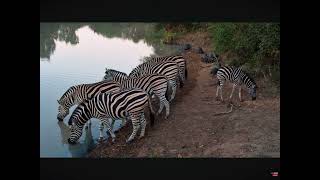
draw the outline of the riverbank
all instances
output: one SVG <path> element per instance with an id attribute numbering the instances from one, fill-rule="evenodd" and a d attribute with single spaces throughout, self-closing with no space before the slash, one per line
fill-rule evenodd
<path id="1" fill-rule="evenodd" d="M 183 88 L 179 89 L 175 100 L 170 104 L 171 110 L 168 120 L 164 120 L 162 112 L 162 117 L 156 117 L 155 127 L 151 128 L 148 123 L 145 137 L 141 139 L 137 139 L 131 144 L 125 144 L 125 141 L 132 131 L 132 127 L 129 123 L 117 134 L 117 138 L 115 144 L 110 144 L 110 142 L 102 143 L 87 156 L 93 158 L 122 157 L 175 157 L 179 158 L 188 157 L 280 157 L 280 96 L 278 90 L 268 86 L 267 81 L 261 80 L 256 80 L 259 87 L 257 101 L 251 101 L 246 93 L 244 93 L 244 102 L 238 102 L 237 96 L 234 96 L 234 102 L 242 107 L 234 109 L 233 113 L 217 116 L 213 116 L 218 112 L 223 112 L 228 110 L 227 105 L 215 101 L 216 84 L 216 78 L 210 75 L 212 64 L 202 63 L 200 55 L 192 50 L 189 50 L 182 54 L 188 60 L 188 79 Z M 209 52 L 213 49 L 208 33 L 204 32 L 195 32 L 193 33 L 188 33 L 176 40 L 177 43 L 182 44 L 188 43 L 195 47 L 201 47 L 205 52 Z M 231 85 L 228 83 L 224 89 L 224 96 L 230 95 L 231 90 Z"/>

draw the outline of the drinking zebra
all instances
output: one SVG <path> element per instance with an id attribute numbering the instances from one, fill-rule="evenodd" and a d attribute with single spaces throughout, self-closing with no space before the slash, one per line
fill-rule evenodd
<path id="1" fill-rule="evenodd" d="M 156 63 L 168 61 L 172 61 L 177 63 L 179 67 L 179 72 L 182 80 L 184 83 L 187 78 L 188 73 L 187 70 L 187 66 L 186 61 L 182 55 L 173 55 L 171 56 L 155 57 L 153 57 L 146 62 L 147 63 Z"/>
<path id="2" fill-rule="evenodd" d="M 92 118 L 96 118 L 102 121 L 102 122 L 107 128 L 114 142 L 115 138 L 115 134 L 111 130 L 109 119 L 125 119 L 128 115 L 132 122 L 133 128 L 132 133 L 126 142 L 128 143 L 132 141 L 135 137 L 137 132 L 141 126 L 140 138 L 144 137 L 146 122 L 144 115 L 144 109 L 149 105 L 150 117 L 150 121 L 152 125 L 154 121 L 154 111 L 153 111 L 150 99 L 147 93 L 139 89 L 133 89 L 131 90 L 126 90 L 118 92 L 110 93 L 101 93 L 92 98 L 93 99 L 88 99 L 79 104 L 72 114 L 68 122 L 69 125 L 71 125 L 71 130 L 70 137 L 67 141 L 71 144 L 75 144 L 77 140 L 81 137 L 84 124 Z M 103 128 L 100 131 L 100 139 L 101 137 Z"/>
<path id="3" fill-rule="evenodd" d="M 121 85 L 116 82 L 108 81 L 103 81 L 99 82 L 90 84 L 82 84 L 73 86 L 68 89 L 62 96 L 59 100 L 57 100 L 59 104 L 58 111 L 57 119 L 62 122 L 64 118 L 69 114 L 69 110 L 72 106 L 80 104 L 83 100 L 89 99 L 101 93 L 112 92 L 120 91 L 120 86 Z M 90 120 L 89 123 L 90 125 Z"/>
<path id="4" fill-rule="evenodd" d="M 169 115 L 169 103 L 165 96 L 168 88 L 168 80 L 165 75 L 156 74 L 152 74 L 143 76 L 136 78 L 131 78 L 125 73 L 121 72 L 111 69 L 106 69 L 105 73 L 104 80 L 109 80 L 118 82 L 120 85 L 121 90 L 127 89 L 138 88 L 142 90 L 143 90 L 149 94 L 151 97 L 153 93 L 159 98 L 160 104 L 159 110 L 157 114 L 161 113 L 164 106 L 165 106 L 166 110 L 166 119 Z"/>
<path id="5" fill-rule="evenodd" d="M 219 97 L 219 91 L 221 91 L 221 101 L 223 101 L 222 89 L 225 81 L 227 80 L 234 84 L 233 85 L 233 86 L 231 94 L 229 98 L 229 100 L 231 100 L 233 95 L 234 89 L 235 91 L 236 86 L 239 86 L 239 100 L 242 101 L 241 92 L 242 90 L 241 85 L 244 84 L 248 89 L 249 93 L 252 98 L 252 100 L 256 100 L 256 89 L 258 88 L 254 80 L 245 72 L 240 68 L 223 66 L 218 67 L 220 68 L 213 69 L 212 74 L 217 75 L 218 83 L 216 94 L 216 100 L 219 100 L 218 95 Z"/>
<path id="6" fill-rule="evenodd" d="M 181 83 L 182 82 L 181 78 L 179 74 L 179 66 L 176 64 L 178 63 L 167 61 L 169 62 L 161 62 L 153 64 L 151 63 L 145 63 L 141 64 L 132 70 L 132 71 L 129 75 L 129 77 L 134 78 L 140 77 L 145 75 L 154 74 L 160 74 L 166 76 L 172 89 L 172 93 L 169 102 L 173 100 L 175 96 L 176 92 L 177 82 L 179 79 Z"/>

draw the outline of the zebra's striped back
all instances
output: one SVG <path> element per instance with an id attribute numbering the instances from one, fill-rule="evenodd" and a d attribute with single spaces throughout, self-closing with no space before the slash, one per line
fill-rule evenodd
<path id="1" fill-rule="evenodd" d="M 110 93 L 102 93 L 97 95 L 91 99 L 86 100 L 79 104 L 77 108 L 74 111 L 69 120 L 69 125 L 72 125 L 70 138 L 69 142 L 74 142 L 80 138 L 84 124 L 92 118 L 97 118 L 101 120 L 108 118 L 115 119 L 123 119 L 129 116 L 134 122 L 134 117 L 139 115 L 143 113 L 144 109 L 148 104 L 150 102 L 148 94 L 141 90 L 137 89 L 130 90 L 126 90 L 118 92 Z"/>
<path id="2" fill-rule="evenodd" d="M 171 56 L 155 57 L 154 57 L 148 61 L 146 62 L 149 63 L 156 63 L 168 61 L 172 61 L 177 63 L 179 67 L 179 71 L 180 75 L 183 80 L 184 81 L 187 77 L 186 61 L 183 56 L 179 55 L 173 55 Z"/>
<path id="3" fill-rule="evenodd" d="M 125 73 L 110 69 L 107 69 L 105 73 L 104 79 L 108 80 L 112 80 L 117 82 L 120 83 L 120 87 L 122 90 L 129 89 L 137 88 L 143 90 L 149 94 L 150 95 L 155 91 L 162 91 L 166 92 L 167 88 L 167 82 L 168 80 L 166 76 L 159 74 L 150 74 L 135 78 L 128 78 L 128 77 Z"/>
<path id="4" fill-rule="evenodd" d="M 176 62 L 160 62 L 158 63 L 153 64 L 151 63 L 144 63 L 138 66 L 134 69 L 132 71 L 129 75 L 129 77 L 135 78 L 140 77 L 145 75 L 154 74 L 160 74 L 165 76 L 170 80 L 175 80 L 179 78 L 179 68 Z"/>

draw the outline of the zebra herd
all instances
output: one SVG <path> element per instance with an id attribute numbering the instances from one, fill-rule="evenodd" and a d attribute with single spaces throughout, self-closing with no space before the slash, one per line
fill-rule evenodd
<path id="1" fill-rule="evenodd" d="M 83 84 L 70 87 L 62 96 L 58 101 L 59 104 L 57 117 L 60 122 L 69 114 L 69 108 L 74 105 L 78 105 L 72 114 L 68 122 L 71 130 L 70 137 L 67 142 L 74 144 L 81 137 L 83 128 L 88 121 L 89 124 L 92 117 L 101 120 L 100 127 L 100 139 L 103 139 L 103 130 L 105 126 L 113 141 L 115 140 L 115 135 L 112 130 L 113 124 L 116 119 L 122 119 L 122 127 L 126 124 L 127 119 L 131 120 L 133 126 L 133 130 L 126 142 L 130 143 L 134 138 L 141 127 L 140 138 L 144 136 L 146 124 L 144 112 L 145 108 L 150 109 L 150 122 L 153 126 L 155 112 L 152 107 L 150 98 L 154 95 L 158 97 L 160 106 L 157 114 L 161 113 L 165 106 L 166 112 L 165 118 L 168 118 L 170 111 L 170 106 L 169 102 L 175 98 L 176 90 L 177 86 L 183 87 L 184 82 L 187 77 L 186 59 L 179 55 L 154 58 L 140 65 L 133 69 L 129 75 L 112 69 L 106 69 L 104 79 L 100 82 L 89 84 Z M 172 92 L 170 98 L 167 98 L 169 88 Z M 110 124 L 110 118 L 113 122 Z"/>
<path id="2" fill-rule="evenodd" d="M 57 119 L 61 122 L 69 113 L 69 108 L 77 104 L 76 108 L 72 113 L 68 122 L 71 132 L 67 142 L 74 145 L 81 136 L 86 123 L 90 124 L 90 118 L 96 118 L 101 121 L 99 129 L 100 133 L 99 139 L 103 139 L 103 129 L 106 127 L 113 141 L 115 141 L 115 135 L 112 129 L 116 119 L 122 119 L 122 127 L 126 124 L 127 120 L 131 120 L 133 127 L 132 133 L 126 141 L 128 143 L 132 142 L 136 136 L 137 132 L 141 129 L 139 138 L 144 137 L 146 125 L 146 121 L 144 113 L 145 109 L 149 109 L 150 115 L 150 123 L 152 127 L 154 123 L 154 115 L 159 115 L 165 106 L 166 111 L 165 118 L 167 119 L 170 113 L 170 102 L 175 98 L 177 87 L 183 87 L 188 75 L 186 59 L 180 55 L 155 57 L 146 62 L 139 65 L 128 75 L 125 73 L 111 69 L 106 69 L 105 74 L 102 81 L 97 83 L 76 85 L 69 88 L 58 101 L 59 105 Z M 221 91 L 221 100 L 223 100 L 222 95 L 222 87 L 224 82 L 228 80 L 234 84 L 231 97 L 236 86 L 240 86 L 239 97 L 241 100 L 241 84 L 245 84 L 249 89 L 252 99 L 256 99 L 256 83 L 241 69 L 225 67 L 220 67 L 212 73 L 216 74 L 219 81 L 216 97 L 218 97 L 218 92 Z M 155 95 L 159 100 L 159 110 L 155 112 L 150 101 Z M 171 94 L 168 93 L 171 88 Z"/>

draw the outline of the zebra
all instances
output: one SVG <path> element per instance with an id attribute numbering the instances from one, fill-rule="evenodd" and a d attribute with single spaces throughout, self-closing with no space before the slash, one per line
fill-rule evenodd
<path id="1" fill-rule="evenodd" d="M 58 101 L 57 99 L 58 105 L 59 103 L 57 119 L 62 122 L 64 118 L 69 114 L 69 110 L 71 106 L 77 105 L 83 101 L 87 99 L 89 99 L 95 96 L 100 93 L 121 91 L 120 90 L 120 84 L 116 82 L 108 81 L 103 81 L 99 82 L 90 84 L 82 84 L 73 86 L 68 89 L 62 96 Z M 89 126 L 91 122 L 89 120 Z"/>
<path id="2" fill-rule="evenodd" d="M 70 137 L 68 139 L 68 143 L 75 144 L 77 140 L 81 137 L 84 124 L 92 118 L 96 118 L 100 120 L 107 128 L 111 136 L 113 143 L 115 140 L 115 135 L 111 129 L 109 119 L 125 119 L 128 115 L 131 120 L 133 126 L 133 130 L 131 135 L 126 141 L 126 143 L 130 143 L 135 138 L 136 134 L 139 129 L 141 124 L 140 138 L 144 137 L 146 122 L 144 115 L 144 110 L 149 104 L 150 118 L 151 127 L 154 122 L 154 111 L 152 107 L 149 95 L 143 91 L 139 89 L 132 89 L 130 90 L 124 90 L 119 92 L 107 93 L 101 93 L 97 95 L 91 99 L 87 99 L 80 103 L 77 107 L 73 112 L 68 122 L 71 127 Z M 100 131 L 100 137 L 101 139 L 103 127 Z"/>
<path id="3" fill-rule="evenodd" d="M 134 78 L 140 77 L 144 75 L 153 74 L 160 74 L 166 76 L 172 89 L 172 93 L 169 102 L 170 102 L 174 99 L 176 92 L 177 82 L 179 79 L 181 83 L 182 82 L 181 78 L 179 74 L 179 67 L 176 62 L 172 62 L 168 61 L 169 62 L 161 62 L 153 64 L 147 63 L 140 64 L 140 65 L 133 69 L 131 73 L 130 72 L 129 77 Z"/>
<path id="4" fill-rule="evenodd" d="M 156 63 L 168 61 L 172 61 L 177 63 L 179 67 L 179 72 L 182 80 L 184 83 L 186 79 L 188 74 L 186 61 L 182 55 L 173 55 L 169 56 L 155 57 L 153 57 L 145 63 Z"/>
<path id="5" fill-rule="evenodd" d="M 118 82 L 121 86 L 120 85 L 121 90 L 126 89 L 138 88 L 147 92 L 150 97 L 153 93 L 154 94 L 159 98 L 160 104 L 159 111 L 156 113 L 159 114 L 162 112 L 164 105 L 166 108 L 166 114 L 165 118 L 167 119 L 169 115 L 169 103 L 165 96 L 168 89 L 168 80 L 166 76 L 158 74 L 153 74 L 142 76 L 138 78 L 129 78 L 127 74 L 122 72 L 117 71 L 112 69 L 108 69 L 106 68 L 104 79 L 105 80 L 109 80 Z"/>
<path id="6" fill-rule="evenodd" d="M 223 100 L 222 89 L 225 81 L 227 80 L 231 82 L 233 85 L 232 91 L 229 100 L 231 100 L 233 95 L 234 89 L 235 91 L 236 86 L 239 86 L 239 100 L 242 101 L 241 93 L 242 89 L 241 86 L 243 83 L 247 87 L 252 100 L 256 100 L 256 91 L 258 87 L 254 80 L 244 71 L 240 68 L 234 67 L 222 66 L 221 67 L 219 63 L 219 68 L 215 68 L 212 70 L 212 74 L 217 75 L 218 83 L 216 94 L 216 100 L 219 100 L 218 95 L 219 97 L 219 91 L 221 91 L 220 97 L 222 102 Z"/>

